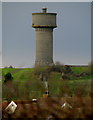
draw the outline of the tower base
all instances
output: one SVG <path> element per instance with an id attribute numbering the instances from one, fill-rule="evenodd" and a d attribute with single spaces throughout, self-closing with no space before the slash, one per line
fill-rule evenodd
<path id="1" fill-rule="evenodd" d="M 35 63 L 36 68 L 38 66 L 44 67 L 42 66 L 53 66 L 54 64 L 52 59 L 50 62 L 46 61 L 36 60 Z"/>

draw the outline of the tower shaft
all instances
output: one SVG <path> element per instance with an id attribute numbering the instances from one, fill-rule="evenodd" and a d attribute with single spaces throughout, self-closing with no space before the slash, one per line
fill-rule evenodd
<path id="1" fill-rule="evenodd" d="M 47 66 L 45 65 L 53 64 L 53 29 L 51 28 L 36 28 L 36 58 L 35 65 L 38 66 Z"/>

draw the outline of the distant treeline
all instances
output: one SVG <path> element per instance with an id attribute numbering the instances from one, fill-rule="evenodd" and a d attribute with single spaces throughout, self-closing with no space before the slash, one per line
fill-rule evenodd
<path id="1" fill-rule="evenodd" d="M 74 67 L 88 67 L 88 65 L 69 65 L 67 66 Z"/>

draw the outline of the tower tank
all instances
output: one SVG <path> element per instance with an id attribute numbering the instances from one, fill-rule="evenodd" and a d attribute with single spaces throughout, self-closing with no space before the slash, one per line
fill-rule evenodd
<path id="1" fill-rule="evenodd" d="M 35 66 L 48 66 L 53 64 L 53 29 L 57 27 L 56 22 L 56 15 L 58 14 L 54 13 L 47 13 L 47 8 L 42 8 L 42 12 L 40 13 L 32 13 L 32 27 L 35 28 L 36 34 L 36 55 Z"/>

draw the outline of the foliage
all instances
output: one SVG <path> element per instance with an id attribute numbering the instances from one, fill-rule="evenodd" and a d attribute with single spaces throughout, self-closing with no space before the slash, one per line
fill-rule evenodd
<path id="1" fill-rule="evenodd" d="M 70 96 L 76 95 L 78 88 L 79 87 L 80 87 L 82 92 L 82 96 L 85 96 L 89 94 L 90 93 L 91 79 L 90 75 L 79 77 L 74 76 L 73 74 L 76 73 L 80 74 L 88 69 L 85 68 L 87 67 L 73 67 L 69 68 L 74 72 L 70 72 L 66 73 L 69 75 L 70 81 L 69 79 L 65 80 L 61 80 L 60 77 L 62 76 L 61 72 L 57 71 L 60 69 L 63 70 L 64 68 L 64 66 L 50 66 L 52 67 L 32 68 L 22 68 L 24 69 L 18 68 L 4 68 L 2 69 L 3 77 L 3 81 L 4 79 L 4 75 L 9 72 L 12 74 L 13 78 L 13 82 L 15 86 L 17 97 L 16 97 L 14 92 L 14 97 L 11 97 L 11 99 L 30 99 L 35 97 L 39 98 L 43 96 L 43 94 L 45 91 L 44 82 L 39 79 L 39 74 L 42 73 L 45 75 L 49 76 L 48 77 L 49 91 L 51 96 L 58 96 L 58 97 L 67 95 Z M 4 94 L 3 98 L 7 97 Z"/>
<path id="2" fill-rule="evenodd" d="M 75 96 L 77 97 L 55 97 L 53 98 L 49 97 L 45 99 L 46 98 L 43 98 L 37 99 L 37 102 L 27 101 L 19 100 L 21 101 L 13 101 L 18 105 L 18 109 L 16 109 L 14 113 L 9 115 L 5 109 L 9 103 L 10 102 L 3 102 L 2 104 L 3 112 L 3 116 L 1 116 L 5 119 L 24 119 L 22 120 L 28 119 L 39 120 L 41 119 L 46 120 L 44 119 L 49 120 L 65 120 L 63 119 L 68 120 L 78 120 L 76 119 L 83 120 L 91 120 L 93 116 L 93 109 L 91 103 L 91 97 L 85 97 L 77 96 L 79 97 Z M 67 106 L 63 107 L 62 107 L 64 103 L 66 103 L 72 107 Z"/>

